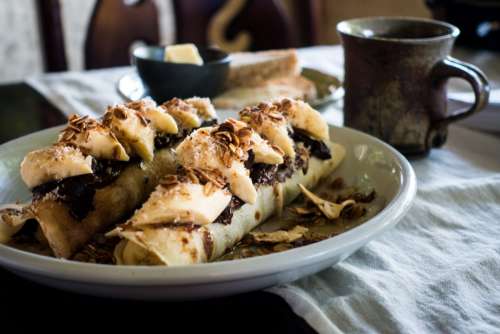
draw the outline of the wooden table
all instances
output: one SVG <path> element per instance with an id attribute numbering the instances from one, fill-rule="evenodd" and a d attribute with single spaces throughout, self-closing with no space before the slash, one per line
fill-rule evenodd
<path id="1" fill-rule="evenodd" d="M 104 322 L 116 329 L 140 325 L 144 334 L 149 326 L 154 325 L 163 332 L 170 333 L 180 332 L 172 329 L 181 325 L 184 333 L 198 328 L 206 332 L 236 332 L 315 333 L 302 318 L 296 316 L 284 300 L 273 294 L 259 291 L 225 298 L 192 302 L 171 303 L 159 302 L 135 302 L 85 296 L 46 287 L 18 277 L 0 268 L 0 307 L 4 321 L 11 316 L 23 316 L 24 322 L 16 323 L 16 327 L 30 324 L 31 315 L 50 314 L 52 318 L 44 318 L 51 322 L 68 317 L 76 319 L 75 327 L 96 325 Z M 28 85 L 21 84 L 0 85 L 0 143 L 46 128 L 62 124 L 66 119 L 59 111 Z M 52 325 L 46 328 L 55 329 Z"/>

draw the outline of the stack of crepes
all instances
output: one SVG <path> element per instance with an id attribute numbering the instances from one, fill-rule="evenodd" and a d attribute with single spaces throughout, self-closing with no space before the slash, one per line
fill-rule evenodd
<path id="1" fill-rule="evenodd" d="M 25 205 L 9 205 L 0 211 L 0 242 L 6 243 L 21 229 L 25 221 L 33 219 L 38 222 L 37 240 L 48 245 L 56 257 L 69 258 L 92 238 L 95 233 L 109 230 L 116 223 L 122 221 L 147 199 L 164 174 L 176 171 L 177 164 L 172 149 L 195 128 L 216 123 L 216 112 L 208 98 L 192 98 L 187 100 L 173 99 L 158 107 L 152 100 L 142 100 L 109 107 L 102 120 L 74 116 L 70 117 L 67 127 L 61 132 L 56 143 L 51 146 L 30 152 L 22 161 L 20 172 L 23 180 L 33 193 L 33 201 Z"/>
<path id="2" fill-rule="evenodd" d="M 37 235 L 39 241 L 48 245 L 56 257 L 70 258 L 98 233 L 111 230 L 106 236 L 120 239 L 114 250 L 115 263 L 130 265 L 184 265 L 210 261 L 219 257 L 256 226 L 273 214 L 278 213 L 300 193 L 299 183 L 310 189 L 336 168 L 346 154 L 343 147 L 330 141 L 328 127 L 320 114 L 306 103 L 288 99 L 273 103 L 264 103 L 241 110 L 239 121 L 232 118 L 214 126 L 215 112 L 208 99 L 193 98 L 185 100 L 174 99 L 158 107 L 151 101 L 141 101 L 110 107 L 101 122 L 84 117 L 73 117 L 54 145 L 28 153 L 21 165 L 21 176 L 33 193 L 33 201 L 25 206 L 13 206 L 0 212 L 0 234 L 3 243 L 18 232 L 26 220 L 37 220 L 39 228 Z"/>
<path id="3" fill-rule="evenodd" d="M 229 119 L 220 124 L 196 130 L 176 147 L 175 154 L 179 167 L 176 172 L 164 177 L 149 198 L 128 221 L 111 231 L 108 236 L 122 238 L 115 249 L 114 254 L 117 264 L 136 265 L 161 265 L 174 266 L 207 262 L 217 259 L 259 224 L 273 214 L 277 213 L 300 194 L 299 184 L 308 187 L 314 187 L 322 177 L 329 175 L 341 162 L 345 154 L 344 147 L 329 141 L 329 128 L 318 112 L 302 101 L 284 100 L 276 103 L 264 103 L 240 110 L 240 120 Z"/>
<path id="4" fill-rule="evenodd" d="M 315 99 L 318 93 L 314 83 L 301 75 L 301 69 L 296 50 L 292 49 L 286 50 L 273 50 L 254 52 L 243 52 L 231 54 L 231 61 L 229 74 L 227 79 L 225 92 L 214 99 L 214 104 L 217 108 L 230 109 L 240 109 L 248 106 L 255 105 L 262 101 L 276 101 L 284 98 L 297 99 L 308 101 Z"/>

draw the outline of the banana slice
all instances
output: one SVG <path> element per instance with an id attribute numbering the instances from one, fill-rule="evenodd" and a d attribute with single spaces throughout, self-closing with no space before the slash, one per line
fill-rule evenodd
<path id="1" fill-rule="evenodd" d="M 91 118 L 90 120 L 87 116 L 81 117 L 74 115 L 70 117 L 68 127 L 59 135 L 59 142 L 63 143 L 70 146 L 73 145 L 79 147 L 83 152 L 96 158 L 108 159 L 124 161 L 128 161 L 129 157 L 125 149 L 120 143 L 110 129 L 103 126 Z"/>
<path id="2" fill-rule="evenodd" d="M 254 107 L 248 107 L 240 111 L 241 120 L 248 123 L 251 127 L 271 143 L 279 147 L 284 153 L 292 158 L 295 157 L 294 143 L 288 134 L 288 127 L 291 126 L 303 130 L 316 139 L 325 140 L 329 140 L 329 132 L 327 123 L 322 118 L 320 113 L 314 109 L 308 104 L 302 101 L 298 100 L 283 99 L 282 101 L 273 103 L 262 103 Z"/>
<path id="3" fill-rule="evenodd" d="M 92 173 L 92 156 L 84 156 L 82 152 L 77 148 L 70 146 L 66 146 L 59 144 L 54 146 L 33 151 L 27 154 L 21 163 L 20 172 L 22 178 L 26 185 L 30 188 L 52 181 L 61 180 L 68 177 Z"/>
<path id="4" fill-rule="evenodd" d="M 178 134 L 178 128 L 177 124 L 172 116 L 160 108 L 152 108 L 146 110 L 145 113 L 146 117 L 150 120 L 155 128 L 160 132 L 171 134 Z"/>
<path id="5" fill-rule="evenodd" d="M 216 119 L 217 117 L 216 111 L 209 98 L 193 97 L 188 99 L 184 101 L 194 107 L 197 111 L 197 114 L 205 120 Z"/>
<path id="6" fill-rule="evenodd" d="M 103 118 L 103 125 L 109 127 L 117 137 L 120 142 L 124 145 L 128 153 L 135 153 L 141 157 L 144 161 L 152 161 L 154 154 L 154 144 L 155 132 L 151 125 L 150 127 L 149 120 L 140 112 L 122 105 L 117 105 L 113 107 L 109 107 Z"/>
<path id="7" fill-rule="evenodd" d="M 254 161 L 258 163 L 273 164 L 280 164 L 284 162 L 283 155 L 284 153 L 278 148 L 271 146 L 268 141 L 263 139 L 257 132 L 251 130 L 250 146 L 255 156 Z M 244 122 L 230 118 L 226 121 L 234 125 L 235 130 L 238 131 L 244 128 L 248 128 L 248 124 Z"/>
<path id="8" fill-rule="evenodd" d="M 231 193 L 226 189 L 214 188 L 208 193 L 205 186 L 200 184 L 196 184 L 188 183 L 179 183 L 172 185 L 159 185 L 141 209 L 137 210 L 130 222 L 134 226 L 173 222 L 178 223 L 193 223 L 197 225 L 204 225 L 212 223 L 222 212 L 230 202 L 231 198 Z"/>
<path id="9" fill-rule="evenodd" d="M 251 137 L 252 143 L 253 141 L 252 149 L 255 156 L 255 162 L 259 163 L 272 164 L 282 164 L 284 161 L 283 156 L 285 152 L 281 152 L 281 149 L 277 149 L 269 144 L 266 140 L 262 139 L 255 131 Z"/>
<path id="10" fill-rule="evenodd" d="M 239 162 L 233 161 L 231 168 L 227 170 L 227 172 L 222 174 L 227 178 L 230 187 L 232 192 L 242 200 L 247 203 L 252 204 L 256 202 L 257 198 L 257 192 L 255 188 L 249 175 L 249 171 L 245 168 L 243 163 Z"/>
<path id="11" fill-rule="evenodd" d="M 256 128 L 255 130 L 263 135 L 269 142 L 278 147 L 288 156 L 292 158 L 295 158 L 294 142 L 293 141 L 288 134 L 288 129 L 286 124 L 274 124 L 271 122 L 264 122 L 261 126 Z"/>
<path id="12" fill-rule="evenodd" d="M 287 120 L 283 115 L 279 113 L 277 107 L 267 103 L 262 103 L 255 107 L 248 107 L 239 112 L 241 120 L 249 124 L 251 128 L 261 135 L 272 144 L 280 148 L 284 153 L 284 154 L 293 158 L 295 157 L 294 143 L 288 134 Z"/>
<path id="13" fill-rule="evenodd" d="M 178 133 L 178 128 L 177 124 L 174 119 L 170 114 L 166 113 L 164 109 L 158 107 L 154 101 L 150 99 L 143 99 L 136 101 L 130 102 L 126 104 L 126 107 L 143 113 L 146 118 L 151 121 L 151 123 L 157 131 L 170 134 L 174 134 Z"/>
<path id="14" fill-rule="evenodd" d="M 248 138 L 244 138 L 238 139 L 238 146 L 235 141 L 221 144 L 222 138 L 233 138 L 234 132 L 225 131 L 233 126 L 226 122 L 216 127 L 204 128 L 196 130 L 188 137 L 182 141 L 176 149 L 176 153 L 179 163 L 186 168 L 193 168 L 209 170 L 217 170 L 222 174 L 229 184 L 232 192 L 244 201 L 250 203 L 255 203 L 257 196 L 257 192 L 253 185 L 249 175 L 249 171 L 245 168 L 243 163 L 248 157 L 247 152 L 250 146 L 244 147 L 245 141 L 248 145 L 251 133 L 247 133 Z"/>
<path id="15" fill-rule="evenodd" d="M 308 103 L 298 100 L 285 99 L 280 102 L 275 103 L 288 120 L 292 126 L 304 130 L 314 138 L 322 140 L 329 140 L 329 130 L 327 124 L 319 112 L 311 107 Z"/>
<path id="16" fill-rule="evenodd" d="M 197 109 L 193 105 L 189 104 L 182 100 L 177 98 L 168 101 L 160 106 L 178 122 L 182 128 L 197 128 L 201 126 L 202 122 L 200 118 L 197 113 Z"/>

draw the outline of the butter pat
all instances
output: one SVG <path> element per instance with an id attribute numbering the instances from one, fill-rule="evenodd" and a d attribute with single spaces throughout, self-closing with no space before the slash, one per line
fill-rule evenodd
<path id="1" fill-rule="evenodd" d="M 201 65 L 203 64 L 203 60 L 200 55 L 198 50 L 194 44 L 179 44 L 175 45 L 165 46 L 164 60 L 167 62 Z"/>

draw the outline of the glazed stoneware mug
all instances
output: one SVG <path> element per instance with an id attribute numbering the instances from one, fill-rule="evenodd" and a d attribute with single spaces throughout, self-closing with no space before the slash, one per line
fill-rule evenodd
<path id="1" fill-rule="evenodd" d="M 344 124 L 373 135 L 387 142 L 406 155 L 422 155 L 428 153 L 432 147 L 439 147 L 446 141 L 447 127 L 450 123 L 464 118 L 484 108 L 488 101 L 489 93 L 489 86 L 485 75 L 475 66 L 450 57 L 450 53 L 456 38 L 459 34 L 459 29 L 449 23 L 426 19 L 395 17 L 376 17 L 347 20 L 338 24 L 337 29 L 342 41 L 345 57 L 345 73 Z M 475 94 L 475 103 L 468 109 L 453 111 L 447 111 L 446 83 L 451 76 L 461 78 L 469 82 Z"/>

